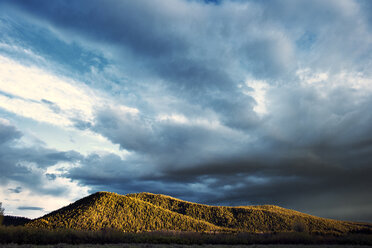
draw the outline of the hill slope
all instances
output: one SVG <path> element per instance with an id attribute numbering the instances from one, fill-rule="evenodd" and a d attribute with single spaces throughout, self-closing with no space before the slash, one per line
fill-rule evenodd
<path id="1" fill-rule="evenodd" d="M 24 225 L 29 222 L 31 221 L 31 219 L 23 217 L 13 216 L 5 215 L 3 219 L 3 223 L 1 223 L 5 226 L 20 226 Z"/>
<path id="2" fill-rule="evenodd" d="M 248 232 L 275 232 L 289 231 L 296 229 L 303 229 L 315 233 L 337 233 L 356 232 L 362 229 L 372 229 L 372 225 L 366 224 L 342 221 L 322 218 L 283 208 L 271 205 L 232 207 L 218 206 L 211 206 L 184 201 L 171 197 L 159 194 L 142 193 L 136 194 L 128 194 L 128 196 L 142 200 L 163 208 L 192 217 L 198 220 L 203 220 L 218 226 Z"/>
<path id="3" fill-rule="evenodd" d="M 31 221 L 27 226 L 47 228 L 69 228 L 81 230 L 98 230 L 106 228 L 112 228 L 127 232 L 133 232 L 155 230 L 169 230 L 192 231 L 205 231 L 220 230 L 221 228 L 207 222 L 194 219 L 190 217 L 165 209 L 159 207 L 147 202 L 134 198 L 113 193 L 103 192 L 99 192 L 79 200 L 68 206 L 60 209 L 38 219 Z"/>
<path id="4" fill-rule="evenodd" d="M 338 233 L 357 232 L 361 230 L 372 230 L 372 225 L 326 219 L 313 216 L 271 205 L 235 207 L 211 206 L 188 202 L 167 196 L 148 193 L 121 195 L 105 192 L 98 192 L 36 220 L 31 221 L 27 226 L 50 228 L 69 228 L 81 230 L 97 230 L 105 228 L 112 228 L 128 232 L 163 230 L 198 231 L 219 231 L 270 232 L 282 232 L 296 230 L 305 230 L 318 233 Z"/>

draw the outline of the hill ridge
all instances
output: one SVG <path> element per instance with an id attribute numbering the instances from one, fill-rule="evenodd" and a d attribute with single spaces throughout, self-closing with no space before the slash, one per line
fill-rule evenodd
<path id="1" fill-rule="evenodd" d="M 214 207 L 218 207 L 233 208 L 237 209 L 242 208 L 244 209 L 249 208 L 253 208 L 265 210 L 272 208 L 289 211 L 292 211 L 301 214 L 323 219 L 326 219 L 333 220 L 333 219 L 315 216 L 307 213 L 302 212 L 292 209 L 290 209 L 271 204 L 255 205 L 245 205 L 233 206 L 215 205 L 211 205 L 200 203 L 193 202 L 184 200 L 167 195 L 163 194 L 157 194 L 149 192 L 140 192 L 138 193 L 132 193 L 126 194 L 126 196 L 133 197 L 137 198 L 137 195 L 147 195 L 158 196 L 163 197 L 182 202 L 201 206 Z"/>
<path id="2" fill-rule="evenodd" d="M 200 230 L 213 231 L 221 230 L 221 228 L 205 221 L 200 221 L 188 216 L 182 216 L 174 212 L 154 205 L 136 198 L 131 198 L 127 196 L 109 192 L 97 192 L 75 202 L 28 223 L 26 226 L 48 228 L 64 228 L 98 230 L 105 228 L 112 228 L 127 232 L 132 232 L 158 230 L 202 231 Z"/>
<path id="3" fill-rule="evenodd" d="M 291 232 L 299 228 L 312 233 L 330 234 L 339 234 L 351 232 L 357 232 L 364 229 L 372 230 L 372 225 L 367 223 L 358 223 L 335 220 L 318 217 L 273 205 L 262 205 L 233 207 L 227 206 L 213 206 L 185 201 L 170 196 L 145 192 L 122 195 L 105 191 L 101 191 L 88 196 L 28 223 L 27 226 L 50 228 L 64 228 L 96 230 L 107 228 L 112 228 L 127 232 L 167 230 L 207 232 Z"/>
<path id="4" fill-rule="evenodd" d="M 332 233 L 343 233 L 360 228 L 359 223 L 342 221 L 319 217 L 304 213 L 295 210 L 291 210 L 274 205 L 264 205 L 242 206 L 235 207 L 225 206 L 213 206 L 185 201 L 166 195 L 143 192 L 142 193 L 128 194 L 128 196 L 139 198 L 157 205 L 162 202 L 162 208 L 167 208 L 180 213 L 188 215 L 200 220 L 204 220 L 216 225 L 236 229 L 239 231 L 260 232 L 272 232 L 277 230 L 284 231 L 290 231 L 298 226 L 304 226 L 312 232 L 322 233 L 325 231 Z M 188 211 L 188 207 L 194 207 L 204 208 L 204 211 L 194 212 L 196 211 Z M 244 221 L 247 214 L 255 212 L 251 221 Z M 173 203 L 164 204 L 167 200 L 173 201 Z M 244 217 L 239 216 L 239 211 L 243 212 Z M 238 220 L 234 223 L 234 217 L 238 216 Z M 210 216 L 205 215 L 209 210 Z M 189 204 L 189 206 L 180 206 L 180 205 Z M 367 225 L 369 229 L 372 225 Z M 277 221 L 272 222 L 273 218 Z M 261 224 L 265 222 L 266 226 Z M 277 224 L 282 221 L 281 225 Z"/>

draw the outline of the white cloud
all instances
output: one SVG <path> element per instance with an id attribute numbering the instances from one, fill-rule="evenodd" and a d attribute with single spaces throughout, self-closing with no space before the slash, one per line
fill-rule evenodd
<path id="1" fill-rule="evenodd" d="M 355 90 L 358 90 L 368 94 L 372 93 L 372 78 L 366 77 L 363 73 L 359 72 L 353 72 L 341 71 L 340 73 L 334 76 L 334 79 L 335 83 L 341 85 L 349 87 Z"/>
<path id="2" fill-rule="evenodd" d="M 94 101 L 98 98 L 85 87 L 74 82 L 69 82 L 53 75 L 36 67 L 27 67 L 0 55 L 0 90 L 6 94 L 0 97 L 0 106 L 6 110 L 22 116 L 45 122 L 59 126 L 67 126 L 72 125 L 70 118 L 75 118 L 82 119 L 86 121 L 92 120 Z"/>
<path id="3" fill-rule="evenodd" d="M 327 97 L 327 96 L 332 90 L 340 88 L 350 89 L 354 90 L 349 94 L 356 94 L 360 96 L 369 96 L 372 92 L 372 78 L 366 76 L 363 72 L 347 71 L 344 70 L 333 74 L 325 72 L 316 72 L 308 67 L 304 69 L 300 69 L 296 71 L 296 74 L 300 80 L 300 84 L 306 87 L 311 87 L 316 90 L 317 90 L 319 95 L 323 97 Z"/>
<path id="4" fill-rule="evenodd" d="M 2 42 L 0 42 L 0 51 L 2 50 L 7 52 L 8 53 L 16 54 L 19 55 L 24 56 L 28 58 L 32 61 L 44 62 L 45 64 L 46 60 L 43 57 L 37 54 L 30 49 L 19 46 L 13 44 L 9 44 Z M 10 41 L 15 43 L 15 41 L 12 40 Z"/>
<path id="5" fill-rule="evenodd" d="M 25 161 L 19 161 L 17 167 L 27 168 L 30 180 L 15 180 L 9 179 L 0 186 L 0 198 L 4 205 L 5 210 L 5 214 L 33 218 L 39 217 L 47 213 L 67 205 L 73 201 L 89 194 L 90 187 L 81 185 L 79 183 L 63 177 L 63 174 L 67 169 L 75 166 L 73 163 L 61 162 L 45 169 L 39 167 L 36 163 Z M 36 209 L 27 209 L 30 207 Z M 33 182 L 36 178 L 38 181 Z"/>
<path id="6" fill-rule="evenodd" d="M 101 135 L 88 130 L 80 130 L 74 127 L 74 121 L 76 120 L 88 123 L 94 123 L 95 111 L 99 108 L 110 106 L 113 108 L 119 109 L 121 113 L 137 114 L 139 110 L 122 105 L 81 83 L 68 78 L 57 76 L 49 72 L 35 66 L 26 66 L 12 59 L 0 55 L 0 108 L 24 118 L 29 118 L 30 121 L 15 121 L 16 125 L 24 134 L 23 141 L 33 137 L 41 140 L 46 143 L 49 148 L 60 150 L 74 150 L 86 155 L 92 152 L 97 152 L 101 151 L 114 153 L 123 158 L 128 152 L 119 149 L 119 146 L 112 143 Z"/>
<path id="7" fill-rule="evenodd" d="M 177 123 L 181 124 L 185 124 L 189 123 L 189 121 L 184 115 L 176 114 L 172 114 L 170 115 L 166 114 L 162 114 L 157 117 L 158 122 L 159 121 L 168 121 Z"/>
<path id="8" fill-rule="evenodd" d="M 44 122 L 58 126 L 68 127 L 73 125 L 74 119 L 90 122 L 94 121 L 94 113 L 96 108 L 103 105 L 112 105 L 118 107 L 123 111 L 130 112 L 138 112 L 137 109 L 131 108 L 109 101 L 99 94 L 81 83 L 67 78 L 59 77 L 37 67 L 27 67 L 15 61 L 0 55 L 0 91 L 4 93 L 0 97 L 0 105 L 3 109 L 21 116 Z"/>
<path id="9" fill-rule="evenodd" d="M 243 93 L 249 95 L 254 98 L 256 102 L 256 106 L 252 109 L 257 113 L 261 115 L 267 114 L 267 104 L 266 93 L 270 86 L 267 82 L 263 80 L 247 79 L 245 82 L 246 86 L 247 86 L 251 89 L 249 90 L 245 89 L 244 88 Z"/>
<path id="10" fill-rule="evenodd" d="M 39 193 L 36 191 L 20 186 L 19 182 L 10 182 L 6 185 L 0 187 L 0 200 L 1 198 L 5 209 L 5 214 L 8 215 L 20 216 L 32 218 L 36 218 L 67 205 L 80 198 L 89 194 L 88 187 L 79 185 L 75 182 L 73 182 L 68 179 L 60 177 L 58 177 L 52 182 L 46 183 L 44 186 L 55 189 L 62 188 L 66 189 L 63 195 L 56 195 Z M 18 207 L 32 207 L 43 208 L 40 210 L 36 210 L 18 209 Z M 20 193 L 12 193 L 9 189 L 20 187 Z"/>
<path id="11" fill-rule="evenodd" d="M 312 71 L 310 68 L 306 68 L 304 69 L 300 69 L 296 71 L 296 74 L 303 83 L 311 84 L 324 82 L 324 81 L 328 80 L 329 76 L 328 73 L 324 72 L 317 73 Z"/>
<path id="12" fill-rule="evenodd" d="M 210 129 L 217 128 L 221 128 L 222 127 L 218 120 L 213 118 L 208 118 L 210 119 L 204 118 L 191 118 L 184 116 L 186 115 L 172 113 L 174 114 L 170 114 L 162 113 L 164 114 L 160 114 L 156 117 L 156 121 L 161 122 L 168 122 L 176 124 L 187 125 L 201 126 L 206 127 Z"/>
<path id="13" fill-rule="evenodd" d="M 71 126 L 72 122 L 65 116 L 60 115 L 55 113 L 50 109 L 46 106 L 41 103 L 34 102 L 30 100 L 20 99 L 10 97 L 2 95 L 0 95 L 0 107 L 8 111 L 24 117 L 30 118 L 42 122 L 44 122 L 60 126 Z M 5 83 L 0 82 L 0 85 L 5 87 Z"/>

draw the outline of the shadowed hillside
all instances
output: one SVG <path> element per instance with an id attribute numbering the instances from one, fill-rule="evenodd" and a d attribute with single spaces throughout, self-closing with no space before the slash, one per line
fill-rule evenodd
<path id="1" fill-rule="evenodd" d="M 6 216 L 8 215 L 4 216 L 3 223 L 1 223 L 5 226 L 20 226 L 24 225 L 29 222 L 31 221 L 31 219 L 23 217 L 13 216 Z"/>
<path id="2" fill-rule="evenodd" d="M 223 232 L 286 232 L 290 231 L 307 232 L 323 234 L 339 234 L 351 232 L 361 232 L 372 229 L 372 225 L 359 223 L 347 222 L 321 218 L 271 205 L 234 207 L 211 206 L 184 201 L 167 196 L 148 193 L 121 195 L 105 192 L 99 192 L 84 198 L 68 206 L 53 212 L 41 218 L 32 221 L 26 226 L 49 228 L 69 228 L 81 230 L 97 230 L 111 228 L 127 232 L 166 230 L 208 232 L 212 231 Z"/>

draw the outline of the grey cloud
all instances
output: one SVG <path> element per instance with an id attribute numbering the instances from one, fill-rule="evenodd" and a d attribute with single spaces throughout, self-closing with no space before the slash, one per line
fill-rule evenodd
<path id="1" fill-rule="evenodd" d="M 4 144 L 4 143 L 12 141 L 21 137 L 21 133 L 13 126 L 9 125 L 7 125 L 0 123 L 0 145 Z"/>
<path id="2" fill-rule="evenodd" d="M 57 114 L 61 112 L 61 110 L 59 106 L 55 103 L 51 101 L 44 99 L 41 100 L 42 103 L 47 105 L 53 112 L 57 113 Z"/>
<path id="3" fill-rule="evenodd" d="M 253 111 L 254 101 L 238 93 L 233 86 L 237 80 L 228 77 L 229 73 L 216 69 L 216 80 L 205 70 L 206 66 L 198 65 L 198 57 L 188 60 L 179 60 L 174 62 L 178 71 L 167 72 L 165 66 L 157 69 L 163 78 L 172 81 L 168 86 L 182 98 L 194 100 L 218 113 L 223 124 L 243 131 L 239 138 L 232 136 L 225 138 L 222 129 L 211 132 L 199 127 L 187 128 L 183 126 L 169 125 L 131 116 L 124 116 L 121 120 L 114 111 L 99 113 L 94 131 L 101 133 L 124 148 L 144 155 L 144 163 L 156 164 L 157 173 L 144 175 L 131 174 L 136 178 L 114 186 L 116 190 L 146 189 L 148 187 L 158 192 L 174 194 L 169 185 L 184 192 L 183 196 L 191 200 L 195 191 L 189 185 L 198 184 L 204 189 L 203 194 L 204 203 L 221 204 L 277 204 L 325 216 L 364 220 L 358 212 L 346 212 L 352 206 L 367 205 L 368 190 L 372 186 L 369 182 L 371 155 L 371 116 L 368 111 L 371 101 L 370 96 L 362 97 L 348 88 L 338 87 L 327 92 L 327 98 L 322 97 L 314 88 L 303 86 L 294 75 L 289 77 L 287 83 L 271 89 L 266 96 L 270 100 L 269 115 L 260 121 Z M 260 37 L 249 37 L 239 48 L 242 53 L 245 68 L 259 78 L 283 77 L 294 70 L 287 52 L 281 53 L 283 46 L 288 47 L 290 57 L 295 41 L 282 40 L 283 44 L 273 42 L 275 36 L 262 38 L 262 33 Z M 324 52 L 341 33 L 336 29 L 333 37 L 326 37 L 319 26 L 311 27 L 310 22 L 313 17 L 308 16 L 302 30 L 296 31 L 296 27 L 292 25 L 293 33 L 287 34 L 298 40 L 305 32 L 318 34 L 307 52 L 313 54 L 314 50 L 322 53 L 313 57 L 320 60 L 329 53 Z M 350 43 L 340 41 L 331 52 L 333 58 L 324 58 L 330 64 L 341 59 L 337 56 L 337 50 L 345 49 L 345 60 L 335 64 L 341 68 L 348 63 L 353 63 L 360 55 L 346 50 L 354 48 Z M 335 10 L 330 3 L 325 3 L 326 9 L 333 9 L 331 16 L 321 16 L 321 18 L 331 18 L 333 23 L 327 23 L 325 29 L 329 30 L 344 15 L 343 10 Z M 288 17 L 288 24 L 299 23 L 300 13 Z M 352 19 L 346 18 L 343 23 L 348 22 L 347 29 L 350 35 L 355 24 Z M 310 9 L 313 13 L 325 6 L 318 2 Z M 89 182 L 95 185 L 105 185 L 106 181 L 96 178 L 97 182 Z M 194 84 L 187 85 L 187 80 L 204 83 L 193 88 Z M 265 5 L 262 9 L 271 13 L 273 6 Z M 306 3 L 294 4 L 293 8 L 303 8 Z M 281 13 L 286 13 L 288 4 L 283 4 Z M 225 98 L 221 97 L 223 89 L 229 90 Z M 345 198 L 351 199 L 349 203 L 344 203 Z M 369 216 L 365 209 L 362 216 Z M 331 214 L 331 208 L 339 214 Z M 316 205 L 317 199 L 324 203 Z M 225 63 L 213 62 L 218 66 Z M 234 149 L 237 154 L 230 154 Z M 120 182 L 120 175 L 115 181 Z M 211 150 L 210 156 L 205 156 Z M 168 163 L 173 166 L 163 166 Z M 345 209 L 340 208 L 343 204 Z"/>
<path id="4" fill-rule="evenodd" d="M 368 198 L 369 190 L 372 186 L 369 177 L 371 170 L 369 164 L 365 164 L 363 160 L 372 161 L 367 157 L 359 158 L 355 157 L 353 166 L 349 164 L 343 166 L 334 162 L 327 163 L 327 157 L 316 154 L 305 155 L 310 151 L 298 152 L 294 146 L 294 155 L 290 156 L 285 150 L 282 154 L 267 153 L 265 157 L 258 158 L 254 160 L 246 159 L 227 160 L 188 168 L 172 168 L 166 171 L 159 177 L 149 177 L 148 179 L 184 185 L 185 193 L 189 190 L 186 185 L 198 183 L 204 186 L 204 190 L 209 193 L 202 198 L 201 202 L 210 204 L 225 205 L 270 204 L 275 204 L 326 217 L 343 218 L 354 220 L 367 221 L 368 211 L 364 210 L 363 214 L 356 212 L 342 212 L 342 207 L 347 208 L 354 206 L 365 206 L 369 204 Z M 372 153 L 370 149 L 365 153 Z M 333 215 L 331 209 L 336 210 Z M 171 195 L 171 189 L 167 192 Z M 325 149 L 324 153 L 330 150 Z"/>
<path id="5" fill-rule="evenodd" d="M 368 41 L 364 37 L 370 36 L 370 23 L 364 18 L 369 15 L 364 13 L 366 10 L 364 1 L 311 1 L 294 1 L 290 0 L 284 1 L 265 1 L 264 14 L 270 17 L 273 21 L 286 24 L 289 35 L 298 40 L 303 34 L 310 33 L 317 37 L 312 48 L 306 52 L 301 60 L 308 60 L 311 56 L 312 60 L 306 62 L 313 68 L 319 68 L 329 71 L 341 71 L 346 68 L 350 69 L 363 70 L 367 73 L 371 58 L 371 48 Z M 299 49 L 297 53 L 303 53 Z"/>
<path id="6" fill-rule="evenodd" d="M 8 189 L 15 193 L 19 192 L 25 188 L 31 189 L 46 194 L 53 194 L 58 195 L 63 193 L 66 189 L 58 188 L 45 188 L 44 185 L 45 169 L 58 163 L 59 162 L 75 162 L 82 158 L 80 154 L 74 151 L 62 152 L 46 148 L 37 144 L 33 147 L 27 147 L 20 145 L 19 140 L 23 134 L 10 124 L 6 123 L 0 123 L 0 137 L 3 137 L 2 142 L 0 145 L 0 174 L 1 184 L 5 185 L 10 181 L 17 182 L 15 183 L 22 185 L 14 189 Z M 36 168 L 31 169 L 29 165 Z"/>
<path id="7" fill-rule="evenodd" d="M 210 129 L 207 124 L 199 124 L 192 120 L 188 123 L 175 123 L 171 121 L 161 121 L 154 119 L 148 119 L 144 116 L 138 115 L 126 114 L 110 109 L 104 109 L 97 113 L 96 125 L 92 129 L 104 135 L 114 143 L 120 144 L 123 149 L 133 151 L 151 160 L 155 164 L 165 166 L 187 165 L 198 163 L 211 159 L 215 159 L 219 156 L 232 156 L 233 154 L 241 152 L 241 147 L 245 141 L 240 139 L 245 136 L 241 132 L 228 129 L 222 126 Z M 230 149 L 224 149 L 227 144 Z"/>
<path id="8" fill-rule="evenodd" d="M 256 104 L 255 100 L 251 97 L 246 95 L 241 94 L 237 94 L 237 95 L 231 98 L 227 99 L 215 99 L 211 101 L 211 106 L 213 106 L 213 109 L 220 114 L 220 119 L 226 126 L 237 129 L 243 130 L 247 130 L 256 128 L 260 123 L 260 121 L 256 113 L 253 109 Z"/>
<path id="9" fill-rule="evenodd" d="M 252 72 L 253 75 L 259 78 L 267 78 L 268 76 L 272 78 L 276 78 L 286 76 L 287 73 L 296 68 L 293 63 L 294 53 L 292 46 L 294 45 L 290 41 L 284 38 L 282 33 L 272 30 L 275 35 L 271 34 L 270 36 L 266 37 L 258 37 L 252 40 L 248 40 L 245 44 L 243 44 L 240 50 L 244 56 L 242 59 L 244 66 L 247 70 Z"/>
<path id="10" fill-rule="evenodd" d="M 167 194 L 202 203 L 223 205 L 274 204 L 299 210 L 325 217 L 342 218 L 353 220 L 368 221 L 368 212 L 365 208 L 363 213 L 357 211 L 351 212 L 346 210 L 355 206 L 365 206 L 368 202 L 368 188 L 372 187 L 369 178 L 371 168 L 340 168 L 336 165 L 323 164 L 308 158 L 281 159 L 281 164 L 275 164 L 268 166 L 266 161 L 261 162 L 225 161 L 224 163 L 204 166 L 200 165 L 192 169 L 175 169 L 167 171 L 162 170 L 161 177 L 150 173 L 146 176 L 137 174 L 133 172 L 126 174 L 124 168 L 116 167 L 116 171 L 108 172 L 113 168 L 102 159 L 99 165 L 105 168 L 105 172 L 86 174 L 93 169 L 91 164 L 87 164 L 81 171 L 74 170 L 73 178 L 93 186 L 97 190 L 110 190 L 121 193 L 147 191 Z M 192 187 L 199 183 L 202 189 Z"/>
<path id="11" fill-rule="evenodd" d="M 74 127 L 75 127 L 80 130 L 84 130 L 88 129 L 92 127 L 92 123 L 85 121 L 77 119 L 73 119 L 72 121 L 74 122 Z"/>
<path id="12" fill-rule="evenodd" d="M 248 69 L 254 74 L 270 74 L 267 68 L 275 68 L 271 76 L 277 76 L 278 72 L 289 64 L 287 59 L 278 59 L 278 54 L 282 51 L 281 44 L 275 36 L 269 37 L 273 30 L 268 30 L 267 37 L 262 34 L 266 29 L 255 32 L 255 26 L 264 20 L 254 12 L 261 7 L 248 3 L 240 11 L 238 3 L 225 4 L 221 10 L 209 5 L 191 4 L 181 1 L 166 2 L 162 1 L 147 1 L 128 3 L 124 4 L 116 1 L 103 5 L 98 1 L 93 1 L 88 5 L 78 7 L 81 3 L 73 1 L 67 5 L 61 2 L 46 3 L 41 5 L 36 1 L 28 1 L 15 3 L 40 17 L 46 19 L 65 30 L 86 35 L 102 42 L 110 42 L 116 45 L 118 51 L 125 54 L 116 58 L 123 63 L 123 69 L 133 63 L 122 61 L 122 57 L 128 58 L 127 49 L 131 51 L 135 57 L 128 56 L 141 66 L 141 70 L 136 69 L 131 71 L 138 71 L 137 76 L 144 74 L 144 71 L 166 82 L 169 93 L 194 101 L 219 113 L 223 118 L 230 113 L 231 107 L 237 106 L 231 113 L 238 113 L 226 117 L 224 123 L 238 128 L 251 126 L 256 117 L 252 110 L 253 100 L 242 94 L 237 88 L 237 84 L 244 80 L 244 76 L 238 76 L 234 71 L 243 72 Z M 56 9 L 69 6 L 73 9 L 62 15 Z M 230 99 L 245 99 L 239 104 Z M 251 35 L 239 35 L 242 29 Z M 87 16 L 93 13 L 95 17 L 93 20 Z M 173 6 L 173 12 L 165 6 Z M 106 10 L 95 13 L 95 9 Z M 244 68 L 239 68 L 239 64 L 245 64 Z M 234 35 L 241 38 L 234 41 Z M 210 45 L 213 49 L 203 49 Z M 218 108 L 214 103 L 219 101 Z M 283 40 L 280 33 L 279 41 Z M 252 67 L 261 64 L 259 68 Z M 79 9 L 86 9 L 80 13 Z M 239 54 L 246 54 L 242 58 Z M 199 49 L 202 44 L 203 50 Z M 230 43 L 238 47 L 229 45 Z M 189 19 L 190 14 L 193 18 Z"/>
<path id="13" fill-rule="evenodd" d="M 113 162 L 107 162 L 107 158 L 100 158 L 93 163 L 88 160 L 83 163 L 83 167 L 71 171 L 69 177 L 101 189 L 108 187 L 115 191 L 123 193 L 135 191 L 154 191 L 182 197 L 188 200 L 196 200 L 203 203 L 236 205 L 249 204 L 276 204 L 327 217 L 344 218 L 355 220 L 367 221 L 368 211 L 364 210 L 363 214 L 349 211 L 354 206 L 364 206 L 369 203 L 364 200 L 368 198 L 368 188 L 372 187 L 369 178 L 371 171 L 372 152 L 371 133 L 371 115 L 366 115 L 371 100 L 367 98 L 355 105 L 347 107 L 341 104 L 349 97 L 351 103 L 354 96 L 342 94 L 348 91 L 329 95 L 335 100 L 321 99 L 309 89 L 305 90 L 310 92 L 294 93 L 285 88 L 280 92 L 271 93 L 278 98 L 273 100 L 273 113 L 268 121 L 264 123 L 262 129 L 267 129 L 261 137 L 256 137 L 257 143 L 244 141 L 243 136 L 237 132 L 235 142 L 231 133 L 224 137 L 222 130 L 211 131 L 200 127 L 186 127 L 181 125 L 166 123 L 153 123 L 154 130 L 143 137 L 148 137 L 135 151 L 142 156 L 136 157 L 136 161 L 130 159 L 122 161 L 118 156 Z M 126 148 L 131 138 L 138 139 L 130 135 L 126 135 L 122 129 L 126 129 L 119 119 L 111 121 L 116 115 L 112 112 L 113 116 L 106 115 L 107 126 L 102 122 L 100 126 L 110 130 L 109 138 Z M 143 129 L 142 122 L 138 121 L 129 129 L 131 133 L 137 133 L 136 128 Z M 204 190 L 197 190 L 203 197 L 198 199 L 195 195 L 195 189 L 189 185 L 198 185 Z M 323 200 L 325 203 L 314 204 L 313 199 Z M 137 172 L 123 169 L 137 167 Z M 351 199 L 341 207 L 345 198 Z M 332 214 L 330 208 L 334 209 L 336 214 Z M 124 123 L 132 120 L 124 118 Z M 230 151 L 239 151 L 231 155 Z M 297 94 L 304 97 L 298 99 Z M 98 172 L 105 169 L 104 174 Z M 95 130 L 104 133 L 108 131 Z M 333 205 L 329 202 L 338 203 Z M 276 136 L 275 131 L 280 135 Z"/>
<path id="14" fill-rule="evenodd" d="M 48 174 L 45 174 L 49 181 L 50 180 L 54 180 L 58 177 L 56 175 L 51 173 L 46 173 Z"/>
<path id="15" fill-rule="evenodd" d="M 8 190 L 12 193 L 16 193 L 17 194 L 22 192 L 22 187 L 19 186 L 15 188 L 9 188 Z"/>
<path id="16" fill-rule="evenodd" d="M 150 192 L 167 194 L 176 197 L 180 197 L 186 199 L 198 201 L 202 195 L 208 195 L 208 193 L 199 192 L 197 193 L 191 188 L 187 187 L 191 184 L 186 184 L 183 182 L 173 182 L 165 180 L 161 180 L 160 175 L 162 173 L 157 166 L 152 166 L 150 159 L 146 161 L 142 157 L 132 156 L 124 160 L 113 154 L 102 155 L 94 154 L 90 154 L 85 160 L 81 161 L 81 166 L 70 169 L 65 175 L 66 177 L 79 182 L 84 185 L 89 185 L 91 188 L 91 192 L 102 191 L 112 191 L 117 193 L 126 194 L 136 192 Z"/>
<path id="17" fill-rule="evenodd" d="M 143 184 L 149 184 L 140 179 L 143 174 L 155 174 L 154 170 L 149 163 L 151 161 L 146 161 L 142 158 L 138 158 L 137 156 L 131 156 L 125 160 L 122 160 L 119 156 L 112 154 L 101 155 L 93 153 L 84 158 L 81 162 L 79 167 L 75 167 L 69 170 L 64 176 L 77 181 L 84 185 L 89 185 L 92 187 L 92 191 L 109 190 L 120 193 L 126 193 L 138 191 L 140 189 L 146 190 L 146 186 Z M 108 188 L 107 185 L 111 185 Z"/>
<path id="18" fill-rule="evenodd" d="M 316 53 L 309 53 L 316 59 L 312 66 L 318 63 L 327 68 L 327 64 L 342 69 L 345 65 L 350 66 L 362 57 L 366 63 L 370 57 L 362 55 L 370 51 L 367 40 L 360 38 L 367 30 L 354 28 L 362 21 L 358 4 L 353 1 L 344 1 L 340 4 L 333 1 L 298 1 L 236 2 L 226 1 L 217 6 L 179 1 L 145 1 L 125 3 L 113 1 L 108 4 L 92 0 L 89 5 L 74 1 L 55 1 L 41 4 L 37 1 L 18 1 L 12 3 L 40 18 L 46 20 L 68 32 L 89 37 L 104 44 L 112 43 L 138 66 L 142 64 L 140 73 L 147 71 L 169 81 L 171 88 L 187 90 L 192 92 L 191 96 L 199 91 L 203 93 L 211 91 L 214 86 L 217 90 L 233 89 L 239 79 L 230 72 L 235 70 L 266 78 L 287 80 L 288 74 L 294 70 L 300 57 L 296 57 L 295 44 L 305 33 L 312 33 L 316 38 Z M 57 10 L 61 8 L 69 8 L 63 14 Z M 355 51 L 354 44 L 361 48 Z M 94 20 L 89 16 L 94 15 Z"/>
<path id="19" fill-rule="evenodd" d="M 172 54 L 173 49 L 184 49 L 182 39 L 173 35 L 172 29 L 164 29 L 168 24 L 165 18 L 157 18 L 159 15 L 166 14 L 162 5 L 173 4 L 168 1 L 163 3 L 159 2 L 155 3 L 151 1 L 121 3 L 120 1 L 113 1 L 109 4 L 104 4 L 99 1 L 91 1 L 87 6 L 84 2 L 68 1 L 57 1 L 53 3 L 42 3 L 39 1 L 19 1 L 11 4 L 15 4 L 29 11 L 34 14 L 70 31 L 75 32 L 78 30 L 82 31 L 87 35 L 105 42 L 105 41 L 126 44 L 133 52 L 147 56 L 157 56 L 167 54 Z M 55 8 L 69 8 L 68 12 L 62 13 Z M 97 17 L 93 19 L 89 18 L 92 14 Z M 97 7 L 102 8 L 97 12 Z M 142 12 L 139 15 L 134 13 Z M 135 22 L 136 26 L 132 26 Z"/>
<path id="20" fill-rule="evenodd" d="M 147 120 L 136 115 L 129 114 L 116 111 L 112 109 L 103 109 L 97 113 L 96 122 L 93 128 L 96 132 L 101 133 L 105 136 L 109 138 L 114 143 L 119 143 L 121 147 L 128 150 L 132 150 L 142 152 L 146 150 L 155 148 L 155 142 L 152 128 L 151 123 Z"/>
<path id="21" fill-rule="evenodd" d="M 26 210 L 43 211 L 44 209 L 40 207 L 26 206 L 21 206 L 16 209 L 21 210 Z"/>

